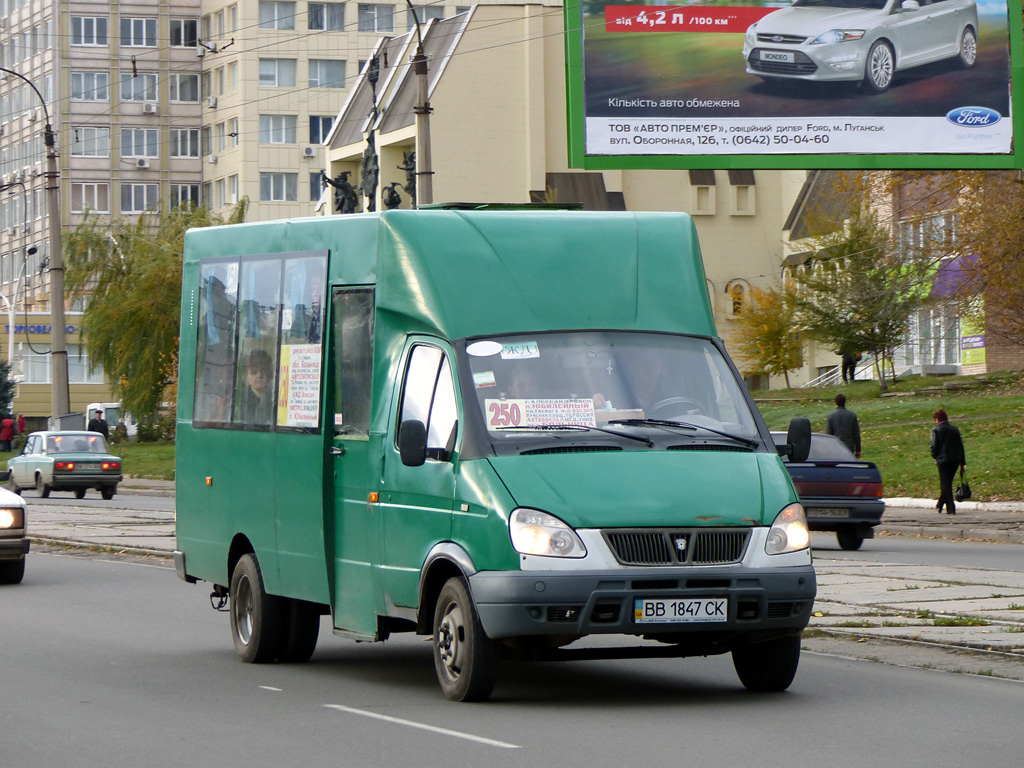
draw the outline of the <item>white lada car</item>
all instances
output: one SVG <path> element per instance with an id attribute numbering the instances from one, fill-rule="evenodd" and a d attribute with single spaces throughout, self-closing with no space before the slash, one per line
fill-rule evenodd
<path id="1" fill-rule="evenodd" d="M 978 14 L 975 0 L 794 0 L 791 6 L 772 12 L 748 28 L 743 49 L 747 72 L 769 80 L 786 79 L 827 82 L 832 81 L 862 81 L 871 92 L 881 93 L 888 89 L 896 72 L 945 59 L 956 58 L 962 68 L 974 66 L 977 53 Z"/>

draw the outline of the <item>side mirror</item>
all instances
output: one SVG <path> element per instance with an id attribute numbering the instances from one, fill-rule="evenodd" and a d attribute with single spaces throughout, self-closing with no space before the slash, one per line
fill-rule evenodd
<path id="1" fill-rule="evenodd" d="M 791 460 L 798 463 L 806 461 L 810 453 L 811 435 L 811 424 L 809 419 L 805 417 L 798 417 L 791 420 L 787 435 L 787 446 Z"/>
<path id="2" fill-rule="evenodd" d="M 426 459 L 427 437 L 425 424 L 421 421 L 415 420 L 407 420 L 400 423 L 398 438 L 399 452 L 403 465 L 415 467 L 423 465 Z"/>

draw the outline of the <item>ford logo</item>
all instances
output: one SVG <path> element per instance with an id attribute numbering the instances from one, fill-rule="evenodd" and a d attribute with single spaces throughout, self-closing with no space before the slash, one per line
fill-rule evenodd
<path id="1" fill-rule="evenodd" d="M 964 126 L 990 126 L 995 124 L 1001 119 L 1001 115 L 997 111 L 984 107 L 973 106 L 956 108 L 947 113 L 946 118 L 951 122 L 957 125 Z"/>

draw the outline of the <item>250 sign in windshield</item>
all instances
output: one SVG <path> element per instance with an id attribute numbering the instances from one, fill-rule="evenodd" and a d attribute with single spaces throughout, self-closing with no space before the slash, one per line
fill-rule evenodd
<path id="1" fill-rule="evenodd" d="M 634 599 L 634 623 L 686 623 L 725 622 L 728 617 L 728 598 L 697 598 L 693 599 Z"/>

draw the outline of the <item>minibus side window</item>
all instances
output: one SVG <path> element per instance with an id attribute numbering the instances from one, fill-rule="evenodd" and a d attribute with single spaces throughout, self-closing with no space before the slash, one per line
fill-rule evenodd
<path id="1" fill-rule="evenodd" d="M 414 419 L 423 422 L 427 431 L 427 456 L 433 458 L 442 458 L 452 440 L 457 423 L 457 406 L 453 380 L 448 358 L 439 348 L 427 345 L 416 345 L 411 351 L 405 377 L 400 414 L 400 423 Z"/>
<path id="2" fill-rule="evenodd" d="M 278 327 L 280 310 L 281 260 L 242 262 L 241 267 L 237 321 L 238 335 L 237 379 L 233 422 L 253 426 L 269 426 L 274 423 L 278 342 Z"/>
<path id="3" fill-rule="evenodd" d="M 334 434 L 362 437 L 368 436 L 370 419 L 374 296 L 372 289 L 335 289 L 332 298 L 332 335 L 334 347 Z"/>
<path id="4" fill-rule="evenodd" d="M 235 328 L 238 281 L 238 262 L 215 262 L 201 265 L 200 280 L 194 419 L 199 422 L 222 423 L 230 420 L 235 356 Z"/>

